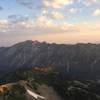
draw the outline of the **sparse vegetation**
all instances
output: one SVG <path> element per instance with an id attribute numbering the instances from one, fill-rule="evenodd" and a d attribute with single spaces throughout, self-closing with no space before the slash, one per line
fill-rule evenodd
<path id="1" fill-rule="evenodd" d="M 22 80 L 22 76 L 27 82 L 26 85 L 32 89 L 32 90 L 37 92 L 38 93 L 40 92 L 38 91 L 37 90 L 40 85 L 41 85 L 45 84 L 49 86 L 53 87 L 54 90 L 65 100 L 66 100 L 67 97 L 67 100 L 81 100 L 79 99 L 84 100 L 100 100 L 100 83 L 97 82 L 92 80 L 93 81 L 89 80 L 81 80 L 76 78 L 70 77 L 62 73 L 60 73 L 53 71 L 50 73 L 45 72 L 47 73 L 42 72 L 44 71 L 40 72 L 39 70 L 39 72 L 32 69 L 33 70 L 29 69 L 31 70 L 24 70 L 20 73 L 14 74 L 16 73 L 13 73 L 13 76 L 17 78 L 17 74 L 19 74 L 18 75 L 18 79 L 20 75 Z M 10 98 L 12 100 L 14 99 L 13 98 L 17 98 L 15 99 L 14 100 L 26 100 L 25 96 L 25 92 L 24 88 L 19 85 L 16 85 L 12 87 L 11 90 L 4 93 L 3 96 L 7 96 L 5 97 L 9 98 L 11 97 L 8 97 L 12 95 L 14 96 Z M 9 75 L 11 76 L 7 78 L 8 79 L 12 79 L 11 77 L 12 75 Z M 15 96 L 14 95 L 18 95 L 17 97 Z M 13 80 L 9 80 L 11 81 Z M 23 95 L 20 95 L 21 94 Z"/>

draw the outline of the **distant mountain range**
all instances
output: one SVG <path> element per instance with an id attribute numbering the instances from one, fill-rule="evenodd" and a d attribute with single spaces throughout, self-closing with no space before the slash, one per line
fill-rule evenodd
<path id="1" fill-rule="evenodd" d="M 68 45 L 64 44 L 56 44 L 54 43 L 50 44 L 45 42 L 41 42 L 28 40 L 29 41 L 22 42 L 14 45 L 10 47 L 1 47 L 0 50 L 0 76 L 4 75 L 6 73 L 11 72 L 17 69 L 24 68 L 24 69 L 29 68 L 39 67 L 48 66 L 54 66 L 56 69 L 57 70 L 62 72 L 66 74 L 69 74 L 84 77 L 90 76 L 92 77 L 99 78 L 100 74 L 100 44 L 89 44 L 91 43 L 85 44 Z"/>

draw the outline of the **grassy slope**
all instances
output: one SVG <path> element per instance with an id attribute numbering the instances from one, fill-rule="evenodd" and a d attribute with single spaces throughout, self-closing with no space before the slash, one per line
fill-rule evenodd
<path id="1" fill-rule="evenodd" d="M 27 81 L 26 85 L 32 89 L 32 90 L 38 92 L 36 93 L 41 93 L 41 89 L 39 91 L 40 86 L 43 86 L 44 84 L 49 87 L 53 87 L 51 88 L 56 91 L 58 95 L 62 97 L 64 100 L 68 99 L 66 100 L 81 100 L 79 99 L 84 100 L 100 100 L 100 84 L 98 82 L 87 80 L 81 80 L 69 77 L 61 73 L 55 72 L 56 71 L 45 72 L 45 73 L 43 72 L 31 70 L 26 70 L 28 71 L 19 70 L 21 71 L 17 71 L 14 73 L 12 73 L 6 77 L 5 82 L 11 82 L 16 81 L 22 79 L 26 80 Z M 19 86 L 14 86 L 14 87 L 9 90 L 11 91 L 8 91 L 2 94 L 1 92 L 0 96 L 1 94 L 1 97 L 6 97 L 4 96 L 10 94 L 7 98 L 9 98 L 11 99 L 4 99 L 7 100 L 26 100 L 25 94 L 24 92 L 22 93 L 20 92 L 24 91 L 24 88 Z M 10 96 L 12 95 L 15 97 L 12 98 L 8 97 Z M 14 95 L 12 94 L 17 94 L 17 97 L 15 96 Z M 44 93 L 46 94 L 46 92 Z M 41 95 L 44 95 L 45 96 L 44 94 Z M 2 100 L 1 98 L 0 100 Z M 19 88 L 16 88 L 17 87 Z M 43 93 L 43 90 L 42 92 Z"/>

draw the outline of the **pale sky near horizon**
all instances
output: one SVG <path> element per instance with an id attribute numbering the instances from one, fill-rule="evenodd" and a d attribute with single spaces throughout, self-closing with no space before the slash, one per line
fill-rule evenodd
<path id="1" fill-rule="evenodd" d="M 51 42 L 62 43 L 80 43 L 78 42 L 85 43 L 100 43 L 100 0 L 0 0 L 0 46 L 8 46 L 13 44 L 17 42 L 28 40 L 34 40 Z"/>

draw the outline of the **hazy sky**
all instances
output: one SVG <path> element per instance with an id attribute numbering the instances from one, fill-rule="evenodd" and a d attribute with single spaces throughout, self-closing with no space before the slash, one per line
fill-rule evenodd
<path id="1" fill-rule="evenodd" d="M 23 41 L 26 40 L 35 40 L 51 42 L 64 43 L 73 43 L 82 42 L 86 43 L 89 42 L 96 43 L 100 43 L 100 0 L 0 0 L 0 46 L 5 46 L 13 44 L 17 42 Z"/>

